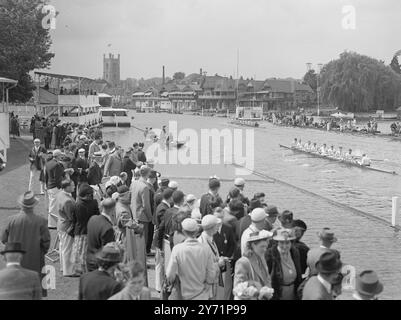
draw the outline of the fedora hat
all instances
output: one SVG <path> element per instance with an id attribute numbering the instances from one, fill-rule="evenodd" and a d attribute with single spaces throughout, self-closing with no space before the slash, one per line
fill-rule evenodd
<path id="1" fill-rule="evenodd" d="M 27 192 L 26 192 L 18 198 L 17 203 L 23 207 L 24 208 L 32 208 L 36 206 L 39 202 L 39 201 L 35 196 L 33 192 L 29 191 Z"/>
<path id="2" fill-rule="evenodd" d="M 316 268 L 319 273 L 322 273 L 327 274 L 336 272 L 341 269 L 342 265 L 342 263 L 338 255 L 334 250 L 330 250 L 329 252 L 326 252 L 322 254 L 319 260 L 316 264 Z"/>
<path id="3" fill-rule="evenodd" d="M 21 243 L 13 243 L 9 242 L 11 243 L 6 243 L 5 248 L 0 253 L 2 255 L 6 254 L 4 253 L 17 252 L 23 253 L 27 252 L 23 250 L 22 247 Z"/>
<path id="4" fill-rule="evenodd" d="M 291 229 L 287 229 L 281 228 L 277 230 L 277 234 L 273 237 L 273 240 L 280 241 L 290 241 L 295 239 L 294 231 Z"/>
<path id="5" fill-rule="evenodd" d="M 337 238 L 335 237 L 334 232 L 331 231 L 330 228 L 324 228 L 323 230 L 318 233 L 319 238 L 322 240 L 333 242 L 337 242 Z"/>
<path id="6" fill-rule="evenodd" d="M 111 244 L 107 244 L 96 254 L 96 258 L 101 261 L 112 262 L 119 263 L 121 260 L 121 253 L 119 249 L 115 246 Z"/>
<path id="7" fill-rule="evenodd" d="M 361 294 L 369 296 L 373 296 L 379 294 L 383 291 L 383 285 L 379 280 L 377 275 L 374 271 L 370 270 L 365 270 L 358 275 L 356 279 L 356 291 Z"/>

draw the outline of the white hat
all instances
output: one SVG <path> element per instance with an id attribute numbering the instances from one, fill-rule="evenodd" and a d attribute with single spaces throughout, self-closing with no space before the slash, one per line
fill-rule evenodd
<path id="1" fill-rule="evenodd" d="M 208 214 L 209 215 L 204 216 L 201 223 L 203 229 L 206 230 L 210 229 L 221 223 L 222 221 L 221 219 L 216 217 L 216 216 Z"/>
<path id="2" fill-rule="evenodd" d="M 267 215 L 265 212 L 266 211 L 262 208 L 254 208 L 250 214 L 251 220 L 253 222 L 260 222 L 266 219 Z"/>
<path id="3" fill-rule="evenodd" d="M 196 220 L 191 218 L 188 218 L 184 220 L 181 225 L 182 225 L 182 229 L 185 231 L 191 232 L 195 232 L 199 230 L 198 224 Z"/>
<path id="4" fill-rule="evenodd" d="M 40 143 L 41 142 L 40 139 L 39 140 L 38 138 L 33 141 L 35 142 L 39 142 Z"/>
<path id="5" fill-rule="evenodd" d="M 245 184 L 245 180 L 242 178 L 236 178 L 234 181 L 234 185 L 237 186 L 244 186 Z"/>
<path id="6" fill-rule="evenodd" d="M 186 202 L 191 202 L 197 200 L 197 198 L 192 194 L 190 194 L 186 196 Z"/>
<path id="7" fill-rule="evenodd" d="M 169 188 L 174 189 L 178 189 L 178 183 L 175 181 L 170 181 L 169 185 L 168 186 Z"/>
<path id="8" fill-rule="evenodd" d="M 82 148 L 77 151 L 80 153 L 86 152 L 86 150 Z"/>
<path id="9" fill-rule="evenodd" d="M 259 240 L 271 238 L 273 235 L 273 233 L 265 230 L 261 230 L 261 231 L 249 234 L 249 236 L 247 240 L 245 241 L 250 242 L 257 241 Z"/>
<path id="10" fill-rule="evenodd" d="M 61 150 L 57 149 L 53 151 L 53 157 L 62 156 L 63 154 Z"/>

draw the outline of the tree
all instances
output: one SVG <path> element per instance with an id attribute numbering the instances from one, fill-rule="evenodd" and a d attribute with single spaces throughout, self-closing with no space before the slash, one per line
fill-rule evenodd
<path id="1" fill-rule="evenodd" d="M 390 66 L 393 70 L 395 72 L 398 74 L 401 74 L 401 68 L 398 61 L 398 57 L 396 56 L 394 56 L 390 64 Z"/>
<path id="2" fill-rule="evenodd" d="M 323 67 L 320 78 L 320 82 L 323 102 L 345 111 L 358 112 L 370 112 L 378 109 L 389 110 L 393 110 L 398 107 L 398 102 L 401 96 L 401 76 L 394 72 L 391 67 L 385 65 L 376 59 L 366 56 L 351 52 L 345 52 L 341 54 L 339 59 L 331 61 Z"/>
<path id="3" fill-rule="evenodd" d="M 173 75 L 173 79 L 176 80 L 183 80 L 185 77 L 185 73 L 183 72 L 177 72 Z"/>
<path id="4" fill-rule="evenodd" d="M 49 30 L 42 27 L 42 21 L 46 14 L 42 12 L 42 7 L 48 3 L 48 0 L 1 0 L 0 13 L 0 66 L 1 76 L 14 79 L 19 81 L 18 86 L 14 89 L 10 91 L 10 102 L 26 102 L 33 96 L 34 84 L 29 74 L 29 72 L 35 69 L 41 69 L 49 67 L 51 59 L 55 56 L 49 52 L 51 44 L 51 40 Z"/>
<path id="5" fill-rule="evenodd" d="M 316 70 L 310 69 L 305 75 L 303 79 L 304 84 L 305 84 L 309 85 L 316 93 L 317 87 L 317 75 L 315 71 Z"/>

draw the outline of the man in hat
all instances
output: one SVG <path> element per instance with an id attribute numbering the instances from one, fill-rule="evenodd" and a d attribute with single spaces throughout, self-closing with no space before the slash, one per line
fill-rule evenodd
<path id="1" fill-rule="evenodd" d="M 251 221 L 251 225 L 244 231 L 241 237 L 241 254 L 243 255 L 245 252 L 247 240 L 249 237 L 249 235 L 253 233 L 262 231 L 266 225 L 266 218 L 267 216 L 264 209 L 262 208 L 255 208 L 250 214 Z M 270 231 L 271 236 L 273 235 Z"/>
<path id="2" fill-rule="evenodd" d="M 139 161 L 143 163 L 146 163 L 147 161 L 146 155 L 144 151 L 143 152 L 144 144 L 145 143 L 139 143 L 138 152 L 137 154 L 138 160 Z"/>
<path id="3" fill-rule="evenodd" d="M 110 142 L 108 146 L 109 150 L 107 161 L 105 165 L 104 172 L 104 177 L 115 176 L 119 176 L 122 171 L 122 160 L 121 152 L 120 150 L 116 148 L 116 146 L 114 142 Z"/>
<path id="4" fill-rule="evenodd" d="M 213 235 L 213 239 L 217 247 L 220 257 L 226 257 L 225 261 L 225 265 L 220 269 L 222 274 L 222 278 L 224 286 L 224 291 L 221 296 L 217 298 L 223 300 L 231 300 L 233 285 L 233 280 L 232 276 L 234 264 L 233 261 L 234 252 L 237 245 L 233 228 L 229 225 L 223 223 L 224 215 L 224 211 L 220 208 L 216 208 L 214 214 L 220 221 L 217 227 L 217 232 Z"/>
<path id="5" fill-rule="evenodd" d="M 333 300 L 333 285 L 338 283 L 342 275 L 341 274 L 342 263 L 337 252 L 330 250 L 321 255 L 319 260 L 316 264 L 317 275 L 310 277 L 307 281 L 303 289 L 302 300 Z"/>
<path id="6" fill-rule="evenodd" d="M 20 243 L 26 252 L 22 259 L 21 264 L 22 267 L 36 272 L 42 277 L 42 269 L 45 264 L 45 255 L 49 249 L 51 239 L 46 219 L 34 213 L 34 209 L 39 202 L 32 192 L 27 192 L 18 198 L 18 203 L 21 208 L 21 212 L 19 214 L 12 216 L 4 229 L 1 236 L 1 240 L 4 244 L 11 243 Z"/>
<path id="7" fill-rule="evenodd" d="M 245 216 L 240 219 L 240 235 L 250 226 L 252 221 L 251 220 L 250 214 L 246 214 Z M 255 199 L 252 199 L 249 207 L 250 212 L 257 208 L 263 208 L 262 205 L 260 201 Z M 265 218 L 265 223 L 266 225 L 262 228 L 269 231 L 270 230 L 270 226 Z"/>
<path id="8" fill-rule="evenodd" d="M 323 230 L 322 231 L 318 233 L 318 235 L 320 242 L 321 243 L 319 247 L 313 248 L 308 251 L 307 258 L 307 263 L 309 270 L 309 275 L 311 276 L 316 274 L 317 272 L 316 268 L 316 264 L 319 260 L 321 255 L 326 252 L 329 251 L 334 243 L 337 242 L 337 238 L 335 236 L 333 230 L 332 232 L 330 228 L 323 228 Z"/>
<path id="9" fill-rule="evenodd" d="M 178 184 L 176 181 L 170 181 L 168 185 L 168 188 L 172 189 L 174 191 L 178 190 L 179 185 Z"/>
<path id="10" fill-rule="evenodd" d="M 213 214 L 213 209 L 220 206 L 221 207 L 223 206 L 223 202 L 221 198 L 218 193 L 221 186 L 220 180 L 214 177 L 209 180 L 209 192 L 206 194 L 202 195 L 200 204 L 200 208 L 199 208 L 202 215 L 202 217 L 209 214 Z"/>
<path id="11" fill-rule="evenodd" d="M 41 147 L 41 142 L 38 138 L 34 140 L 34 145 L 29 154 L 29 159 L 31 164 L 30 167 L 30 172 L 29 185 L 28 189 L 29 191 L 33 191 L 33 185 L 34 181 L 38 182 L 40 177 L 40 174 L 43 169 L 44 165 L 44 156 L 46 155 L 47 151 L 42 145 Z M 40 182 L 40 194 L 44 196 L 44 187 L 45 187 L 43 182 Z"/>
<path id="12" fill-rule="evenodd" d="M 155 208 L 157 208 L 162 201 L 163 199 L 163 191 L 167 189 L 170 182 L 170 181 L 171 180 L 164 178 L 159 182 L 159 187 L 155 194 L 154 199 L 155 204 Z"/>
<path id="13" fill-rule="evenodd" d="M 114 272 L 118 264 L 122 259 L 120 251 L 115 243 L 109 243 L 101 248 L 101 249 L 95 256 L 97 261 L 98 269 L 80 276 L 79 289 L 79 293 L 78 300 L 106 300 L 123 289 L 123 284 L 113 279 Z"/>
<path id="14" fill-rule="evenodd" d="M 65 174 L 64 171 L 65 171 L 64 167 L 60 162 L 63 156 L 62 151 L 58 149 L 53 151 L 53 158 L 46 163 L 45 174 L 45 179 L 47 191 L 48 201 L 48 225 L 49 229 L 57 229 L 57 218 L 56 195 L 60 192 L 61 188 L 61 184 Z"/>
<path id="15" fill-rule="evenodd" d="M 245 205 L 249 207 L 250 206 L 250 202 L 248 198 L 243 194 L 245 186 L 245 180 L 242 178 L 236 178 L 234 181 L 234 186 L 240 190 L 240 199 L 244 204 Z"/>
<path id="16" fill-rule="evenodd" d="M 64 180 L 62 183 L 62 191 L 56 195 L 56 200 L 58 211 L 58 234 L 60 242 L 59 246 L 60 262 L 61 270 L 64 277 L 71 277 L 75 275 L 74 265 L 72 257 L 73 257 L 74 229 L 74 222 L 76 215 L 76 203 L 72 195 L 75 188 L 74 182 L 70 180 Z"/>
<path id="17" fill-rule="evenodd" d="M 101 151 L 101 147 L 100 147 L 102 139 L 102 137 L 100 134 L 96 134 L 94 138 L 94 140 L 89 146 L 88 156 L 88 160 L 91 161 L 92 159 L 92 158 L 96 152 L 100 152 Z"/>
<path id="18" fill-rule="evenodd" d="M 210 300 L 221 300 L 224 296 L 224 285 L 221 273 L 221 271 L 226 265 L 227 257 L 220 256 L 218 248 L 214 240 L 214 236 L 217 232 L 219 225 L 222 224 L 222 220 L 214 215 L 207 215 L 202 218 L 201 224 L 203 231 L 198 239 L 198 241 L 208 247 L 213 257 L 213 261 L 215 265 L 216 270 L 218 270 L 213 286 L 210 289 Z"/>
<path id="19" fill-rule="evenodd" d="M 6 267 L 0 271 L 0 300 L 40 300 L 42 296 L 42 290 L 38 273 L 24 268 L 21 266 L 21 262 L 25 253 L 21 246 L 21 243 L 7 243 L 4 249 L 0 254 L 4 256 L 6 263 Z"/>
<path id="20" fill-rule="evenodd" d="M 108 199 L 103 200 L 101 205 L 102 211 L 100 215 L 93 216 L 89 219 L 87 227 L 88 235 L 87 265 L 88 271 L 92 271 L 97 269 L 96 253 L 104 246 L 108 243 L 115 241 L 115 235 L 113 227 L 113 220 L 115 217 L 115 213 L 116 201 L 110 198 L 106 198 Z"/>
<path id="21" fill-rule="evenodd" d="M 154 201 L 155 189 L 154 187 L 156 183 L 157 179 L 157 173 L 155 170 L 151 170 L 147 180 L 146 182 L 147 182 L 149 190 L 149 195 L 152 218 L 152 219 L 148 224 L 148 229 L 146 243 L 146 251 L 148 255 L 153 255 L 151 251 L 154 233 L 154 225 L 153 220 L 154 222 L 155 211 L 156 207 L 154 206 L 155 202 Z"/>
<path id="22" fill-rule="evenodd" d="M 142 166 L 140 169 L 140 173 L 141 177 L 137 180 L 133 181 L 130 188 L 131 192 L 131 209 L 133 217 L 138 220 L 139 223 L 143 224 L 144 230 L 144 236 L 146 243 L 147 248 L 149 244 L 149 224 L 153 221 L 153 216 L 151 200 L 151 190 L 147 181 L 149 177 L 151 172 L 150 168 L 146 166 Z"/>
<path id="23" fill-rule="evenodd" d="M 101 184 L 103 175 L 102 176 L 101 166 L 100 168 L 101 163 L 102 153 L 100 152 L 94 152 L 94 153 L 91 158 L 89 167 L 88 172 L 87 181 L 89 185 L 94 186 L 98 186 Z"/>
<path id="24" fill-rule="evenodd" d="M 199 228 L 197 223 L 194 219 L 188 218 L 181 223 L 184 234 L 187 240 L 174 246 L 166 271 L 166 277 L 170 284 L 174 283 L 178 277 L 181 290 L 181 298 L 184 300 L 208 300 L 210 297 L 210 288 L 215 282 L 216 276 L 218 272 L 217 266 L 213 261 L 213 256 L 209 248 L 199 242 L 196 238 Z M 174 291 L 169 298 L 178 296 Z"/>
<path id="25" fill-rule="evenodd" d="M 361 272 L 361 273 L 357 275 L 356 280 L 355 289 L 351 297 L 349 297 L 345 294 L 341 294 L 336 300 L 378 300 L 378 296 L 383 290 L 384 286 L 379 280 L 378 276 L 375 271 L 371 270 L 366 270 Z"/>
<path id="26" fill-rule="evenodd" d="M 74 174 L 72 178 L 72 179 L 76 184 L 76 194 L 77 192 L 78 194 L 80 185 L 88 181 L 87 175 L 88 175 L 89 168 L 89 164 L 88 160 L 85 156 L 85 149 L 82 148 L 78 150 L 78 157 L 74 159 L 73 158 L 72 165 L 74 169 Z"/>

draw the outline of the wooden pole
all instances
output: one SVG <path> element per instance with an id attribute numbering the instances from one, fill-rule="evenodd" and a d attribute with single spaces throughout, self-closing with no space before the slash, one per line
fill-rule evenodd
<path id="1" fill-rule="evenodd" d="M 394 228 L 396 226 L 397 218 L 399 214 L 400 210 L 400 198 L 398 197 L 393 197 L 392 200 L 392 221 L 391 223 Z"/>

